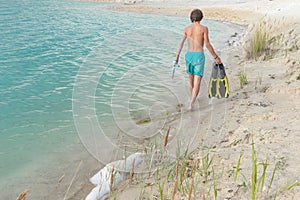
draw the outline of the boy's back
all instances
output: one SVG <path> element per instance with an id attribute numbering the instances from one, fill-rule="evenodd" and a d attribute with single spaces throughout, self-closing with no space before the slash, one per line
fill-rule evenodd
<path id="1" fill-rule="evenodd" d="M 184 30 L 185 33 L 187 38 L 188 44 L 188 51 L 193 52 L 203 52 L 204 40 L 205 31 L 206 27 L 198 23 L 192 23 L 191 25 L 187 26 Z"/>

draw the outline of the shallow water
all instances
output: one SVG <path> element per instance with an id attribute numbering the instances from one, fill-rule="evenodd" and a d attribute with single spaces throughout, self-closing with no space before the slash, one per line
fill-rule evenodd
<path id="1" fill-rule="evenodd" d="M 167 119 L 163 114 L 175 112 L 176 104 L 186 103 L 186 87 L 183 68 L 177 69 L 174 82 L 170 81 L 172 61 L 184 26 L 189 23 L 188 19 L 182 18 L 157 16 L 110 11 L 105 9 L 110 4 L 60 1 L 11 0 L 13 1 L 1 1 L 0 35 L 0 61 L 0 180 L 1 196 L 12 200 L 25 186 L 20 187 L 20 180 L 26 179 L 26 188 L 34 188 L 29 199 L 38 199 L 34 194 L 36 189 L 48 186 L 39 183 L 43 178 L 35 179 L 42 174 L 46 177 L 59 177 L 62 170 L 66 170 L 70 164 L 75 162 L 77 153 L 87 150 L 91 155 L 104 163 L 113 160 L 110 151 L 104 152 L 112 146 L 116 146 L 115 142 L 122 132 L 128 137 L 139 138 L 151 137 L 162 129 Z M 204 21 L 205 25 L 209 26 L 211 41 L 220 52 L 226 48 L 228 40 L 233 33 L 243 31 L 240 27 L 218 22 Z M 145 125 L 137 125 L 138 120 L 150 118 L 151 122 Z"/>

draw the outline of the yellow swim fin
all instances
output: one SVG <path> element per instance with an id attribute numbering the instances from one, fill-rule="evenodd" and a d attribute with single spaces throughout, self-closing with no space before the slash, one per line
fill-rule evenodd
<path id="1" fill-rule="evenodd" d="M 212 97 L 223 98 L 228 98 L 229 96 L 229 88 L 228 79 L 226 75 L 224 65 L 222 64 L 217 64 L 214 62 L 213 64 L 211 77 L 210 80 L 208 91 L 208 95 L 210 99 Z"/>

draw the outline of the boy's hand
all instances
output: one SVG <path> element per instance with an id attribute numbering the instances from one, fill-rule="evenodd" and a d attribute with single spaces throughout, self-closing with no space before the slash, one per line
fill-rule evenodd
<path id="1" fill-rule="evenodd" d="M 216 64 L 221 64 L 222 62 L 220 58 L 220 57 L 217 56 L 216 60 L 215 58 Z"/>
<path id="2" fill-rule="evenodd" d="M 178 61 L 176 60 L 173 61 L 173 65 L 174 67 L 178 66 Z"/>

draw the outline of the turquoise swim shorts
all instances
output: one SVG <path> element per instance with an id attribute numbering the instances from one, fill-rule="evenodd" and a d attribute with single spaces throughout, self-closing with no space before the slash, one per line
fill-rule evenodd
<path id="1" fill-rule="evenodd" d="M 205 60 L 205 57 L 203 52 L 187 52 L 185 56 L 186 64 L 186 70 L 187 74 L 193 74 L 199 76 L 203 76 Z"/>

